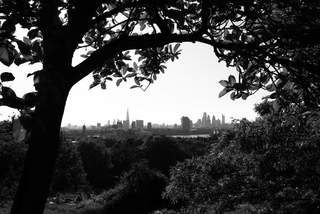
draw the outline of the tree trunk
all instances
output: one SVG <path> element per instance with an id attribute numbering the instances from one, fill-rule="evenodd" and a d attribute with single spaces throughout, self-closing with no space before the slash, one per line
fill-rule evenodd
<path id="1" fill-rule="evenodd" d="M 11 214 L 39 214 L 43 213 L 48 195 L 57 157 L 60 144 L 59 138 L 61 122 L 68 93 L 70 88 L 64 87 L 61 77 L 57 78 L 60 75 L 52 75 L 52 73 L 44 72 L 47 81 L 43 81 L 42 86 L 39 90 L 39 102 L 36 108 L 31 135 L 29 142 L 29 147 L 26 155 L 25 164 L 16 195 L 11 210 Z"/>

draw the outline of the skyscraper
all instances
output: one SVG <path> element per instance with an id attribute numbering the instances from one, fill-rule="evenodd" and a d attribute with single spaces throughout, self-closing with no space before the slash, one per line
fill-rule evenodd
<path id="1" fill-rule="evenodd" d="M 216 119 L 214 115 L 212 117 L 212 127 L 215 128 L 216 128 L 217 124 L 216 123 Z"/>
<path id="2" fill-rule="evenodd" d="M 226 125 L 225 124 L 225 117 L 222 113 L 222 126 Z"/>
<path id="3" fill-rule="evenodd" d="M 123 121 L 123 126 L 125 129 L 129 129 L 130 127 L 129 112 L 127 108 L 126 119 L 127 120 Z"/>
<path id="4" fill-rule="evenodd" d="M 207 128 L 211 127 L 211 120 L 209 115 L 207 115 L 206 125 L 206 129 Z"/>
<path id="5" fill-rule="evenodd" d="M 202 128 L 206 127 L 207 115 L 207 114 L 208 113 L 204 112 L 202 117 L 201 124 L 201 128 Z"/>
<path id="6" fill-rule="evenodd" d="M 188 118 L 190 117 L 183 116 L 181 119 L 181 126 L 183 130 L 188 131 L 191 129 L 191 125 L 192 123 L 190 119 Z"/>
<path id="7" fill-rule="evenodd" d="M 136 120 L 136 128 L 139 129 L 143 129 L 144 127 L 144 121 L 142 120 Z"/>

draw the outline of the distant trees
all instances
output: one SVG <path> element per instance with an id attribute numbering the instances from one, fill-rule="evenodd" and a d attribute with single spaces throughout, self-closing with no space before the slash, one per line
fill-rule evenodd
<path id="1" fill-rule="evenodd" d="M 144 90 L 157 79 L 157 75 L 165 71 L 165 62 L 177 59 L 180 53 L 179 44 L 169 44 L 184 42 L 201 42 L 212 46 L 217 57 L 226 62 L 227 66 L 235 66 L 239 73 L 238 79 L 231 75 L 227 80 L 219 82 L 225 87 L 220 96 L 232 91 L 231 99 L 245 98 L 262 87 L 275 93 L 272 96 L 295 102 L 296 98 L 313 108 L 319 108 L 319 22 L 319 0 L 292 0 L 272 1 L 250 0 L 246 1 L 228 0 L 222 3 L 206 0 L 167 0 L 163 1 L 153 0 L 110 0 L 106 1 L 94 0 L 88 2 L 68 0 L 37 0 L 33 1 L 21 0 L 2 0 L 0 4 L 1 21 L 0 42 L 0 61 L 7 66 L 14 64 L 19 65 L 26 62 L 43 64 L 43 70 L 32 72 L 36 92 L 31 92 L 20 98 L 10 87 L 6 86 L 6 82 L 14 80 L 13 74 L 6 72 L 1 73 L 1 95 L 0 104 L 21 110 L 24 125 L 32 135 L 26 141 L 30 142 L 26 158 L 25 167 L 11 213 L 42 213 L 52 178 L 59 149 L 59 132 L 65 104 L 71 87 L 88 74 L 93 73 L 93 82 L 90 88 L 100 85 L 104 90 L 109 80 L 115 79 L 117 86 L 131 77 L 135 83 L 134 88 L 140 88 Z M 72 65 L 73 57 L 76 51 L 86 47 L 88 51 L 83 51 L 85 60 L 77 65 Z M 292 88 L 293 93 L 288 95 L 283 92 L 282 88 Z M 129 62 L 133 53 L 137 56 L 138 62 Z M 24 37 L 20 37 L 20 28 L 26 29 Z"/>

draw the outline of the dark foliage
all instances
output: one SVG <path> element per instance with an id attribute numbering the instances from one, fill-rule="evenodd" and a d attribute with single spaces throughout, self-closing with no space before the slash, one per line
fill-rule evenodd
<path id="1" fill-rule="evenodd" d="M 187 158 L 187 156 L 178 145 L 177 141 L 174 141 L 174 139 L 165 137 L 151 137 L 142 145 L 142 149 L 144 153 L 146 160 L 148 160 L 149 166 L 152 168 L 159 170 L 166 175 L 169 175 L 169 171 L 170 167 L 174 166 L 178 161 L 181 161 Z"/>
<path id="2" fill-rule="evenodd" d="M 104 144 L 100 143 L 90 142 L 82 142 L 78 147 L 83 165 L 83 167 L 87 175 L 87 179 L 90 184 L 95 188 L 108 188 L 113 185 L 115 181 L 113 176 L 109 173 L 111 168 L 112 168 L 111 155 L 109 151 Z"/>
<path id="3" fill-rule="evenodd" d="M 319 166 L 320 162 L 319 127 L 319 112 L 306 112 L 303 106 L 289 105 L 279 111 L 264 111 L 271 106 L 264 103 L 256 109 L 265 115 L 251 123 L 245 119 L 237 122 L 233 133 L 227 133 L 220 137 L 220 141 L 212 146 L 210 153 L 201 157 L 190 159 L 176 165 L 171 172 L 170 184 L 167 186 L 165 195 L 174 202 L 182 201 L 188 204 L 179 212 L 184 213 L 237 213 L 241 212 L 250 213 L 320 213 L 320 175 Z"/>
<path id="4" fill-rule="evenodd" d="M 27 147 L 25 144 L 15 143 L 13 142 L 12 133 L 12 123 L 7 121 L 3 121 L 5 122 L 0 122 L 0 201 L 5 201 L 13 198 L 13 196 L 17 187 L 18 181 L 21 174 L 23 168 L 24 158 L 26 151 Z"/>
<path id="5" fill-rule="evenodd" d="M 139 163 L 141 164 L 134 165 L 132 169 L 126 173 L 121 177 L 120 183 L 110 190 L 105 193 L 104 198 L 106 202 L 105 206 L 99 210 L 88 210 L 83 214 L 117 214 L 122 213 L 145 214 L 149 213 L 154 210 L 163 208 L 171 206 L 169 200 L 163 199 L 161 195 L 167 183 L 166 177 L 161 173 L 151 169 L 144 163 Z"/>
<path id="6" fill-rule="evenodd" d="M 86 180 L 86 176 L 79 153 L 77 149 L 78 145 L 69 143 L 63 143 L 56 165 L 56 171 L 53 179 L 52 190 L 54 192 L 75 192 L 80 190 L 88 185 Z"/>

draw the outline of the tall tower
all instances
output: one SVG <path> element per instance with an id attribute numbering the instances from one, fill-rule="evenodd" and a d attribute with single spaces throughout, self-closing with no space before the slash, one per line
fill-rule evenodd
<path id="1" fill-rule="evenodd" d="M 222 116 L 222 125 L 225 125 L 225 117 L 223 113 Z"/>
<path id="2" fill-rule="evenodd" d="M 129 113 L 129 111 L 127 108 L 126 116 L 126 120 L 124 122 L 124 128 L 125 128 L 129 129 L 130 127 Z"/>

